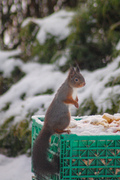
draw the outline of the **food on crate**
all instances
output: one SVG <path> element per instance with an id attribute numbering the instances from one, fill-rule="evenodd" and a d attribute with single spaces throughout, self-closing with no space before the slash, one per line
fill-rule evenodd
<path id="1" fill-rule="evenodd" d="M 102 118 L 107 120 L 108 123 L 112 123 L 114 120 L 114 116 L 106 113 L 104 114 L 103 114 Z"/>
<path id="2" fill-rule="evenodd" d="M 68 129 L 70 130 L 72 134 L 83 135 L 100 135 L 104 134 L 108 135 L 113 134 L 120 134 L 120 114 L 116 114 L 112 115 L 107 113 L 102 114 L 104 115 L 95 115 L 89 116 L 77 117 L 79 118 L 77 119 L 82 118 L 82 120 L 77 120 L 79 121 L 74 120 L 74 118 L 71 119 L 71 122 Z"/>
<path id="3" fill-rule="evenodd" d="M 112 123 L 114 121 L 119 121 L 120 119 L 120 117 L 116 117 L 113 115 L 106 113 L 104 113 L 102 117 L 102 118 L 107 120 L 108 123 Z"/>
<path id="4" fill-rule="evenodd" d="M 77 123 L 71 116 L 71 121 L 67 129 L 73 128 L 77 127 Z"/>

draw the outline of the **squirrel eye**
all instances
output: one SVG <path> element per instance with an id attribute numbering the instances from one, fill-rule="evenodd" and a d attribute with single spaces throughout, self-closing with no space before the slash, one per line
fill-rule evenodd
<path id="1" fill-rule="evenodd" d="M 75 78 L 76 83 L 78 80 L 78 78 Z"/>

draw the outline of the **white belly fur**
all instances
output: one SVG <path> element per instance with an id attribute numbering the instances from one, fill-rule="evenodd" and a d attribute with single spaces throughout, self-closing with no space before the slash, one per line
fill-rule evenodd
<path id="1" fill-rule="evenodd" d="M 72 96 L 75 101 L 77 94 L 77 88 L 73 88 L 73 92 Z M 73 104 L 69 104 L 69 110 L 70 112 L 71 107 Z"/>
<path id="2" fill-rule="evenodd" d="M 73 95 L 72 96 L 75 101 L 77 94 L 77 88 L 73 88 Z"/>

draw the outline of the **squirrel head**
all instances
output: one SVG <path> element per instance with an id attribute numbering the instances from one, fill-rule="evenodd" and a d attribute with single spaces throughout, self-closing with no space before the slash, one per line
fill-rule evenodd
<path id="1" fill-rule="evenodd" d="M 70 86 L 74 88 L 79 88 L 85 86 L 85 80 L 81 73 L 80 72 L 80 71 L 78 64 L 76 68 L 72 67 L 70 68 L 68 76 L 68 81 Z"/>

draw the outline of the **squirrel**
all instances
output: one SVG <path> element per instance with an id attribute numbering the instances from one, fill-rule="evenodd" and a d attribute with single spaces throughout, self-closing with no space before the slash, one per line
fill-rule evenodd
<path id="1" fill-rule="evenodd" d="M 79 107 L 78 102 L 77 89 L 78 88 L 85 86 L 85 80 L 80 71 L 78 64 L 76 68 L 72 67 L 70 68 L 69 73 L 67 78 L 58 90 L 46 113 L 43 127 L 35 141 L 34 145 L 33 146 L 32 155 L 33 169 L 36 176 L 38 180 L 41 179 L 47 179 L 44 177 L 54 174 L 59 173 L 59 157 L 56 155 L 54 155 L 53 161 L 49 161 L 47 157 L 48 147 L 49 149 L 49 143 L 51 135 L 52 135 L 56 133 L 62 133 L 67 132 L 65 133 L 70 133 L 70 130 L 65 130 L 69 125 L 71 117 L 70 112 L 70 106 L 73 105 L 77 108 Z"/>

